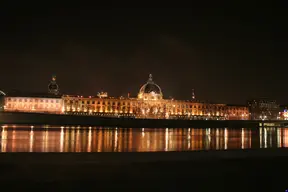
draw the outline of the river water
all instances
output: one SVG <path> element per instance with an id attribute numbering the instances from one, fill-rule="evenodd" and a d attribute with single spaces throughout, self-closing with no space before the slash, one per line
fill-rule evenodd
<path id="1" fill-rule="evenodd" d="M 174 129 L 162 128 L 153 129 L 147 128 L 125 128 L 127 129 L 112 127 L 79 127 L 75 126 L 71 127 L 65 126 L 25 126 L 18 125 L 16 126 L 2 126 L 0 134 L 0 152 L 140 152 L 163 151 L 185 151 L 208 150 L 219 150 L 261 148 L 277 148 L 288 147 L 288 128 L 272 128 L 248 129 L 244 128 L 240 129 L 214 128 L 192 129 L 194 128 L 172 128 Z"/>

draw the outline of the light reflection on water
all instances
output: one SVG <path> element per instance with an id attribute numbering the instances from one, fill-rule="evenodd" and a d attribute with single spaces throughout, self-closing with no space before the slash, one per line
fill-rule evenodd
<path id="1" fill-rule="evenodd" d="M 1 152 L 134 152 L 157 151 L 180 151 L 238 149 L 261 148 L 275 148 L 288 147 L 288 128 L 271 128 L 249 129 L 244 128 L 240 129 L 235 129 L 219 128 L 215 129 L 209 128 L 198 129 L 188 128 L 176 128 L 172 129 L 164 128 L 151 129 L 147 128 L 131 128 L 127 129 L 115 128 L 107 128 L 87 127 L 83 129 L 77 126 L 71 127 L 57 127 L 45 126 L 47 129 L 38 129 L 44 126 L 9 126 L 2 126 L 0 137 Z"/>

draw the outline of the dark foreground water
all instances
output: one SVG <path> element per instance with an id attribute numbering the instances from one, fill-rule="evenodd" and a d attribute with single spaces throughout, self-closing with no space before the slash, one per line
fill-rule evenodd
<path id="1" fill-rule="evenodd" d="M 63 126 L 59 127 L 43 126 L 18 126 L 2 126 L 0 134 L 0 152 L 136 152 L 159 151 L 183 151 L 206 150 L 220 150 L 258 148 L 277 148 L 288 147 L 288 128 L 274 128 L 248 129 L 244 128 L 240 129 L 234 129 L 220 128 L 216 129 L 208 128 L 199 129 L 187 128 L 176 128 L 172 129 L 164 128 L 151 129 L 145 128 L 134 128 L 125 129 L 117 128 L 85 127 L 71 127 Z"/>

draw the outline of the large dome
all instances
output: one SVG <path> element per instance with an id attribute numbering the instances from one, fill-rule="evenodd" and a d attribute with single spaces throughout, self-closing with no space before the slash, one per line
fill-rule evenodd
<path id="1" fill-rule="evenodd" d="M 152 78 L 152 74 L 150 74 L 147 83 L 143 85 L 140 89 L 138 96 L 138 98 L 149 99 L 162 99 L 163 95 L 162 94 L 161 88 L 156 84 L 154 83 Z"/>
<path id="2" fill-rule="evenodd" d="M 156 84 L 147 83 L 143 85 L 140 90 L 140 93 L 151 93 L 153 92 L 157 94 L 162 94 L 160 87 Z"/>
<path id="3" fill-rule="evenodd" d="M 2 91 L 0 89 L 0 96 L 5 96 L 6 94 Z"/>

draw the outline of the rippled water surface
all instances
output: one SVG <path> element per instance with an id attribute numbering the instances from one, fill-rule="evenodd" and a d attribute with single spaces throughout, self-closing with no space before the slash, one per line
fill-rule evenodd
<path id="1" fill-rule="evenodd" d="M 88 127 L 71 127 L 63 126 L 59 127 L 43 126 L 2 126 L 0 134 L 0 151 L 3 152 L 134 152 L 157 151 L 182 151 L 205 150 L 236 149 L 261 148 L 275 148 L 288 147 L 288 128 L 284 128 L 238 129 L 232 129 L 220 128 L 216 129 L 208 128 L 199 129 L 187 128 L 176 128 L 172 129 L 164 128 L 151 129 L 145 128 L 130 128 L 126 129 L 118 128 Z"/>

